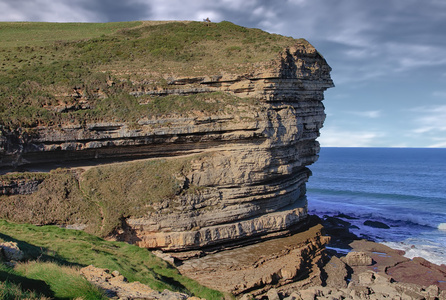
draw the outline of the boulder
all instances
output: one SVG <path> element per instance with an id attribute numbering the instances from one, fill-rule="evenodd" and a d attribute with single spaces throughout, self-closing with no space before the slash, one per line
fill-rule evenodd
<path id="1" fill-rule="evenodd" d="M 390 226 L 382 222 L 376 221 L 366 220 L 363 224 L 370 227 L 384 229 L 390 229 Z"/>
<path id="2" fill-rule="evenodd" d="M 267 294 L 268 300 L 280 300 L 280 298 L 278 292 L 275 288 L 271 289 L 267 292 Z"/>
<path id="3" fill-rule="evenodd" d="M 337 215 L 334 217 L 347 219 L 351 220 L 355 220 L 358 219 L 358 218 L 347 215 L 343 213 L 341 213 Z"/>
<path id="4" fill-rule="evenodd" d="M 342 288 L 346 288 L 347 286 L 347 282 L 348 272 L 346 264 L 337 257 L 333 256 L 327 264 L 325 265 L 324 270 L 327 275 L 326 284 L 329 287 Z"/>
<path id="5" fill-rule="evenodd" d="M 21 261 L 23 260 L 25 256 L 23 252 L 19 248 L 16 242 L 2 242 L 4 243 L 0 243 L 0 249 L 2 249 L 0 252 L 2 252 L 4 257 L 4 260 L 9 261 Z M 0 257 L 2 256 L 0 253 Z"/>

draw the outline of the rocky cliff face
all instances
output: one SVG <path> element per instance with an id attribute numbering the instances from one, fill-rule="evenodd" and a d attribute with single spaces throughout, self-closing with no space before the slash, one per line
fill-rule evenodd
<path id="1" fill-rule="evenodd" d="M 319 145 L 316 140 L 325 118 L 322 93 L 333 85 L 329 74 L 330 68 L 317 51 L 309 44 L 298 43 L 282 51 L 279 57 L 272 62 L 256 65 L 252 72 L 241 74 L 216 74 L 212 76 L 186 77 L 166 76 L 167 86 L 161 88 L 146 84 L 144 80 L 134 82 L 133 96 L 153 95 L 158 96 L 204 94 L 206 103 L 216 103 L 223 94 L 243 100 L 236 103 L 226 102 L 219 111 L 211 113 L 197 109 L 184 113 L 166 114 L 162 116 L 141 119 L 135 124 L 115 122 L 74 125 L 59 124 L 55 126 L 35 129 L 30 134 L 19 131 L 3 131 L 0 137 L 0 165 L 4 168 L 19 166 L 25 167 L 43 163 L 50 164 L 77 161 L 84 167 L 97 162 L 113 163 L 133 159 L 153 159 L 163 157 L 173 161 L 191 156 L 190 168 L 174 175 L 183 190 L 195 190 L 189 193 L 180 193 L 174 197 L 146 204 L 147 212 L 143 216 L 122 215 L 122 225 L 110 237 L 135 243 L 143 247 L 177 251 L 217 245 L 274 233 L 284 232 L 301 222 L 307 217 L 307 209 L 305 184 L 310 176 L 308 166 L 317 160 Z"/>

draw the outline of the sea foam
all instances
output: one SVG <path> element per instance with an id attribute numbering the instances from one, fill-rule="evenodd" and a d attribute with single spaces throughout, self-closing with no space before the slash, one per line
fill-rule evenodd
<path id="1" fill-rule="evenodd" d="M 441 230 L 445 230 L 446 232 L 446 223 L 441 223 L 438 225 L 438 229 Z"/>

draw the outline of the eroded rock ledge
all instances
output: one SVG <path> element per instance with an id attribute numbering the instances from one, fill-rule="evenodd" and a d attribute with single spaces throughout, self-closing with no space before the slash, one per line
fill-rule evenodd
<path id="1" fill-rule="evenodd" d="M 210 97 L 207 101 L 218 101 L 218 93 L 227 94 L 252 101 L 241 101 L 237 104 L 225 104 L 221 111 L 211 114 L 196 110 L 181 114 L 174 114 L 142 119 L 136 124 L 114 122 L 77 125 L 62 125 L 35 129 L 32 134 L 25 134 L 19 130 L 12 132 L 3 131 L 0 137 L 1 168 L 35 165 L 77 161 L 83 168 L 100 168 L 92 165 L 106 158 L 109 163 L 131 159 L 144 159 L 165 158 L 175 160 L 191 156 L 190 168 L 173 175 L 184 191 L 194 187 L 195 193 L 180 193 L 169 199 L 160 199 L 155 203 L 146 203 L 140 210 L 146 212 L 138 216 L 122 213 L 122 226 L 107 237 L 138 244 L 142 247 L 174 251 L 196 249 L 201 247 L 221 244 L 282 231 L 303 221 L 307 218 L 306 190 L 305 185 L 311 173 L 306 167 L 317 160 L 319 149 L 317 138 L 324 121 L 323 92 L 333 84 L 329 74 L 330 68 L 318 52 L 308 43 L 298 43 L 283 50 L 275 61 L 256 65 L 255 71 L 245 74 L 218 74 L 200 77 L 177 77 L 169 75 L 167 88 L 160 89 L 145 85 L 144 81 L 134 83 L 135 89 L 133 96 L 154 95 L 158 96 L 209 93 Z M 85 196 L 86 191 L 82 189 L 83 173 L 76 177 Z M 70 225 L 79 221 L 67 219 L 63 225 Z M 107 218 L 107 214 L 102 212 L 102 219 Z"/>

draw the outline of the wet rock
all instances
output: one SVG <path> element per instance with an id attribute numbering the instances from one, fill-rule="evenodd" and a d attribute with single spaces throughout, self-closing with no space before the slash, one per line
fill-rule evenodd
<path id="1" fill-rule="evenodd" d="M 376 221 L 366 220 L 363 224 L 370 227 L 384 229 L 390 229 L 390 226 L 382 222 Z"/>
<path id="2" fill-rule="evenodd" d="M 326 233 L 331 236 L 331 240 L 329 246 L 339 248 L 348 249 L 349 248 L 348 244 L 354 240 L 358 240 L 358 237 L 350 231 L 351 223 L 350 223 L 339 218 L 334 217 L 324 216 L 322 223 L 324 227 Z"/>
<path id="3" fill-rule="evenodd" d="M 334 217 L 341 218 L 342 218 L 350 220 L 355 220 L 359 218 L 354 217 L 341 213 L 337 215 Z"/>
<path id="4" fill-rule="evenodd" d="M 446 299 L 446 287 L 442 284 L 446 282 L 446 266 L 433 264 L 421 258 L 415 258 L 411 260 L 403 256 L 405 251 L 392 249 L 382 244 L 364 240 L 356 240 L 349 244 L 352 249 L 352 253 L 363 253 L 361 254 L 350 254 L 349 259 L 353 257 L 352 265 L 347 267 L 350 277 L 347 287 L 335 286 L 340 283 L 330 284 L 326 279 L 326 286 L 307 286 L 297 289 L 278 288 L 279 293 L 284 295 L 286 300 L 293 293 L 304 299 L 330 300 L 339 299 L 353 299 L 357 300 L 370 299 L 411 299 L 441 300 Z M 334 265 L 338 266 L 336 258 L 332 259 L 324 268 L 326 274 L 335 274 L 339 268 L 328 269 Z M 364 265 L 356 262 L 369 262 L 370 257 L 373 261 L 373 265 Z M 346 261 L 346 257 L 341 257 L 341 261 Z M 343 277 L 342 272 L 339 272 L 339 277 Z"/>
<path id="5" fill-rule="evenodd" d="M 446 290 L 446 265 L 439 266 L 431 263 L 421 258 L 417 257 L 395 265 L 387 268 L 386 273 L 396 280 L 402 282 L 412 283 L 425 286 L 429 286 L 434 285 L 442 289 L 442 290 Z"/>

